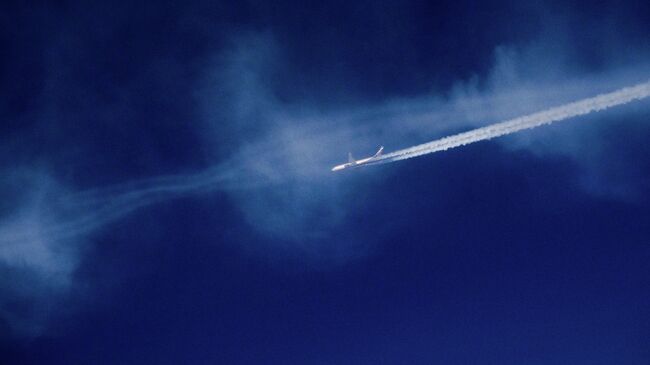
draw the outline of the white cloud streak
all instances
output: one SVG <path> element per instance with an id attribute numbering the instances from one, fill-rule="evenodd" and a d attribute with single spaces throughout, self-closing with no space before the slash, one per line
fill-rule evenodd
<path id="1" fill-rule="evenodd" d="M 650 82 L 640 84 L 612 92 L 585 99 L 532 114 L 512 119 L 443 138 L 426 143 L 388 153 L 370 163 L 371 164 L 381 164 L 403 160 L 450 149 L 526 130 L 603 110 L 645 98 L 650 96 Z"/>
<path id="2" fill-rule="evenodd" d="M 159 202 L 191 194 L 205 193 L 222 189 L 230 189 L 234 187 L 231 183 L 233 179 L 233 171 L 228 172 L 220 167 L 214 167 L 199 173 L 159 177 L 125 184 L 68 194 L 59 194 L 48 199 L 44 208 L 48 213 L 54 215 L 57 219 L 39 225 L 39 234 L 45 235 L 51 240 L 57 240 L 73 238 L 90 232 L 120 218 L 137 209 Z M 6 225 L 0 228 L 0 247 L 16 242 L 27 241 L 33 239 L 33 230 L 26 224 L 23 229 L 7 229 Z"/>

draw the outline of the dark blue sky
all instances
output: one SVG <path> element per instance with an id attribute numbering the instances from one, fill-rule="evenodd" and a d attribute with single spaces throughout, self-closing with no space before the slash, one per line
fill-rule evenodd
<path id="1" fill-rule="evenodd" d="M 523 364 L 648 364 L 650 360 L 650 103 L 644 100 L 562 123 L 411 160 L 337 174 L 328 171 L 351 151 L 361 158 L 383 143 L 388 151 L 650 80 L 650 5 L 647 1 L 530 3 L 518 1 L 454 2 L 335 1 L 313 4 L 298 1 L 66 2 L 4 4 L 0 13 L 0 364 L 298 364 Z"/>

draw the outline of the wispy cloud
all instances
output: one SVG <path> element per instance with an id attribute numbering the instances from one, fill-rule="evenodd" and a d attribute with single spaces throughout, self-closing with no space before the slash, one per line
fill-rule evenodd
<path id="1" fill-rule="evenodd" d="M 47 230 L 61 218 L 56 211 L 50 209 L 52 200 L 65 193 L 64 189 L 45 174 L 28 171 L 21 171 L 2 182 L 3 193 L 17 209 L 4 213 L 0 222 L 0 273 L 0 311 L 2 319 L 9 322 L 13 331 L 20 335 L 31 335 L 40 333 L 56 305 L 57 300 L 71 288 L 73 274 L 79 260 L 79 254 L 83 240 L 79 236 L 68 239 L 54 239 Z"/>

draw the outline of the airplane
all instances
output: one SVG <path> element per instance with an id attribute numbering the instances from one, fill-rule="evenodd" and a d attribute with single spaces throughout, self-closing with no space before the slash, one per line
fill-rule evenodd
<path id="1" fill-rule="evenodd" d="M 362 165 L 367 164 L 375 160 L 381 156 L 384 148 L 382 145 L 377 152 L 373 156 L 358 160 L 355 160 L 350 152 L 348 155 L 348 163 L 341 164 L 336 166 L 331 169 L 331 171 L 339 171 L 344 169 L 358 167 Z"/>

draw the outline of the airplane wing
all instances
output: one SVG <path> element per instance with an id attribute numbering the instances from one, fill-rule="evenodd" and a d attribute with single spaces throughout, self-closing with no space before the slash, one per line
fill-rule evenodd
<path id="1" fill-rule="evenodd" d="M 384 146 L 381 146 L 379 150 L 377 151 L 375 155 L 372 156 L 372 158 L 376 158 L 381 156 L 384 148 Z"/>
<path id="2" fill-rule="evenodd" d="M 356 161 L 353 157 L 351 153 L 351 151 L 348 155 L 348 162 L 351 163 L 355 163 Z"/>

